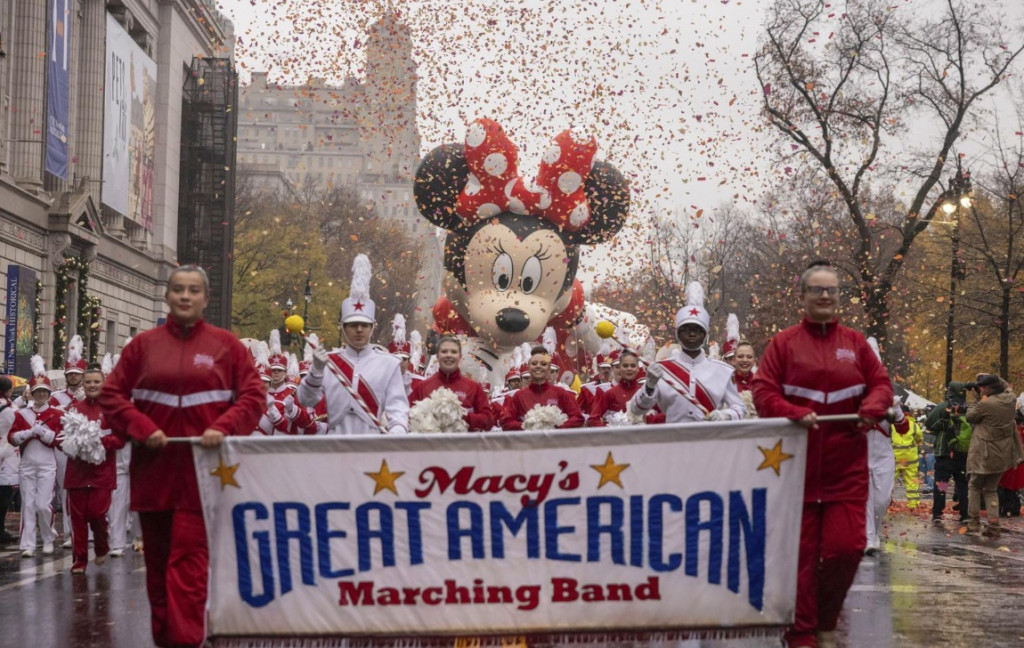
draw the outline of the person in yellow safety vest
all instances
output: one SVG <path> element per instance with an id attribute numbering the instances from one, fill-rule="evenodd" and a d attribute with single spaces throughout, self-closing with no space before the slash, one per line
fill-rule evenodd
<path id="1" fill-rule="evenodd" d="M 896 465 L 895 479 L 897 483 L 902 480 L 904 484 L 909 509 L 915 509 L 919 504 L 918 448 L 923 443 L 923 433 L 921 427 L 913 417 L 907 414 L 906 419 L 909 424 L 905 433 L 899 433 L 895 425 L 891 428 L 891 437 Z"/>

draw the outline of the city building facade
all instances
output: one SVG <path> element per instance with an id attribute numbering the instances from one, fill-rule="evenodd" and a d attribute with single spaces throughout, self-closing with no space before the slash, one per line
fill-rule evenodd
<path id="1" fill-rule="evenodd" d="M 214 288 L 222 296 L 211 313 L 224 324 L 230 314 L 230 268 L 217 267 L 230 249 L 189 249 L 189 242 L 205 236 L 185 229 L 227 218 L 227 231 L 216 233 L 221 244 L 230 246 L 230 203 L 227 194 L 233 195 L 233 154 L 234 121 L 210 117 L 226 111 L 236 92 L 231 61 L 234 39 L 231 26 L 217 11 L 214 0 L 0 0 L 0 286 L 4 287 L 3 365 L 0 372 L 24 374 L 30 352 L 39 352 L 55 368 L 60 366 L 68 338 L 83 334 L 89 359 L 120 350 L 127 337 L 157 325 L 166 313 L 162 296 L 170 271 L 180 263 L 198 261 L 223 283 Z M 205 156 L 221 165 L 220 175 L 193 173 L 195 159 Z"/>

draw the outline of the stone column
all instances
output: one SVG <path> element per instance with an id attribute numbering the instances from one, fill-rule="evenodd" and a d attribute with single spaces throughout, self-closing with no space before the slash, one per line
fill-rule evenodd
<path id="1" fill-rule="evenodd" d="M 89 179 L 85 189 L 91 192 L 98 205 L 100 201 L 102 169 L 104 115 L 105 59 L 105 44 L 106 14 L 103 0 L 82 0 L 83 19 L 77 36 L 78 44 L 74 50 L 80 54 L 77 58 L 77 104 L 73 109 L 77 116 L 77 128 L 72 139 L 72 157 L 77 157 L 76 173 L 79 180 Z"/>
<path id="2" fill-rule="evenodd" d="M 39 53 L 46 51 L 46 22 L 47 0 L 20 0 L 14 4 L 11 38 L 11 51 L 8 56 L 11 76 L 10 131 L 10 170 L 16 181 L 32 191 L 38 192 L 42 190 L 42 172 L 45 136 L 45 92 L 46 58 Z"/>

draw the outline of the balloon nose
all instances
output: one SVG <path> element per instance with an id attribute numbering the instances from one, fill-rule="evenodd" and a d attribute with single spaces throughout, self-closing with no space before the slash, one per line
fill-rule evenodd
<path id="1" fill-rule="evenodd" d="M 498 326 L 502 331 L 510 333 L 516 333 L 521 332 L 529 326 L 529 318 L 526 313 L 518 309 L 512 308 L 506 308 L 499 311 L 496 316 L 496 322 Z"/>

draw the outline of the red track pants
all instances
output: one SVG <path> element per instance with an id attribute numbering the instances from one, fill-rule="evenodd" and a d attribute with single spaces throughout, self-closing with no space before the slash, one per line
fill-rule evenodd
<path id="1" fill-rule="evenodd" d="M 148 597 L 150 602 L 153 640 L 157 646 L 200 646 L 205 638 L 205 620 L 208 586 L 209 553 L 202 511 L 173 510 L 153 512 L 139 512 L 143 537 Z"/>
<path id="2" fill-rule="evenodd" d="M 866 501 L 843 501 L 839 502 L 804 502 L 799 555 L 795 622 L 785 636 L 790 646 L 815 646 L 817 631 L 834 631 L 847 593 L 853 582 L 866 545 Z"/>
<path id="3" fill-rule="evenodd" d="M 111 503 L 111 491 L 103 488 L 84 487 L 86 488 L 66 488 L 70 510 L 73 564 L 83 564 L 88 562 L 89 527 L 92 529 L 96 556 L 102 556 L 109 553 L 109 537 L 106 516 Z"/>

